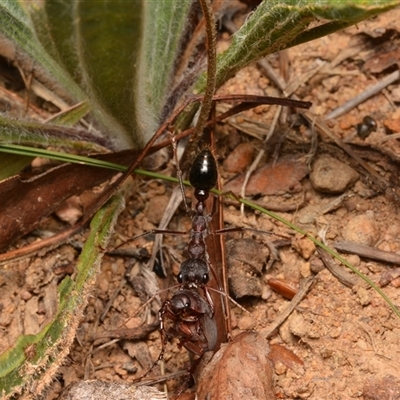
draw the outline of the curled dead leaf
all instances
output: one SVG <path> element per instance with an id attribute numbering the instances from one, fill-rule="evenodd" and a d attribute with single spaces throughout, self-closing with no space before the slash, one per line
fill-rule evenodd
<path id="1" fill-rule="evenodd" d="M 216 400 L 223 400 L 227 399 L 234 400 L 269 400 L 276 399 L 273 383 L 273 370 L 268 357 L 270 350 L 267 340 L 253 332 L 244 332 L 239 335 L 231 342 L 227 344 L 223 344 L 219 350 L 201 372 L 198 381 L 197 399 L 202 400 L 209 399 Z"/>
<path id="2" fill-rule="evenodd" d="M 34 229 L 41 220 L 56 210 L 67 199 L 74 195 L 78 195 L 89 190 L 93 193 L 93 188 L 102 185 L 103 191 L 92 196 L 90 203 L 85 205 L 83 212 L 83 221 L 87 221 L 105 202 L 117 189 L 119 181 L 109 182 L 119 173 L 114 170 L 79 164 L 65 164 L 54 167 L 39 175 L 24 180 L 20 175 L 16 175 L 0 182 L 0 247 L 5 248 L 16 240 Z M 99 155 L 95 158 L 118 164 L 127 165 L 138 153 L 130 150 L 113 153 Z"/>
<path id="3" fill-rule="evenodd" d="M 246 196 L 259 195 L 275 195 L 285 193 L 296 193 L 301 192 L 302 188 L 300 181 L 309 173 L 308 168 L 304 160 L 298 158 L 293 156 L 283 157 L 275 163 L 271 161 L 254 172 L 247 185 L 245 192 Z M 224 187 L 224 191 L 231 191 L 239 194 L 245 178 L 245 173 L 228 182 Z"/>

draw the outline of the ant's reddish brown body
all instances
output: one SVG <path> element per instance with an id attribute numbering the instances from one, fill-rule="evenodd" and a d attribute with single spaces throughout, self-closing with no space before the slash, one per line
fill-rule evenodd
<path id="1" fill-rule="evenodd" d="M 181 265 L 178 280 L 180 288 L 171 299 L 164 302 L 159 312 L 160 329 L 163 345 L 163 349 L 159 358 L 163 357 L 165 345 L 169 336 L 173 336 L 179 338 L 179 344 L 194 354 L 201 357 L 207 351 L 214 350 L 217 340 L 217 329 L 214 317 L 214 306 L 207 287 L 210 269 L 207 260 L 205 239 L 209 232 L 208 226 L 212 217 L 206 211 L 205 202 L 209 196 L 210 190 L 215 186 L 217 179 L 217 167 L 216 162 L 210 150 L 205 148 L 195 159 L 189 174 L 189 180 L 194 189 L 194 195 L 197 201 L 192 218 L 192 227 L 190 231 L 190 241 L 188 247 L 189 257 Z M 172 321 L 172 327 L 166 330 L 164 326 L 166 317 Z M 204 293 L 204 297 L 198 292 L 199 288 Z"/>

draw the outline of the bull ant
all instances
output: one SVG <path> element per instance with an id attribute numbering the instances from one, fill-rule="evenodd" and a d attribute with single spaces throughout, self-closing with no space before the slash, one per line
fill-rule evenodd
<path id="1" fill-rule="evenodd" d="M 179 344 L 194 354 L 200 357 L 207 351 L 215 350 L 217 338 L 217 330 L 214 318 L 214 305 L 208 290 L 209 272 L 208 257 L 206 250 L 205 239 L 209 232 L 208 226 L 212 216 L 206 213 L 206 207 L 205 202 L 209 196 L 210 190 L 216 185 L 217 177 L 217 168 L 215 160 L 210 150 L 205 148 L 195 159 L 189 174 L 189 180 L 194 189 L 194 195 L 197 201 L 192 218 L 192 227 L 190 231 L 190 239 L 188 247 L 189 257 L 181 265 L 178 280 L 180 287 L 171 299 L 164 302 L 159 312 L 160 329 L 163 346 L 159 359 L 163 356 L 168 334 L 176 336 L 180 340 Z M 164 321 L 166 317 L 173 321 L 173 326 L 167 333 L 164 327 Z M 204 298 L 198 292 L 198 288 L 204 292 Z"/>

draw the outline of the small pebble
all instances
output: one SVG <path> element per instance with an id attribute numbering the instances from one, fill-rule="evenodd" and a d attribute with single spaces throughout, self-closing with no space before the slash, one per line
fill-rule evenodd
<path id="1" fill-rule="evenodd" d="M 272 292 L 271 288 L 267 285 L 265 285 L 264 287 L 263 285 L 261 297 L 264 300 L 268 300 L 268 298 L 270 298 L 272 294 Z"/>
<path id="2" fill-rule="evenodd" d="M 400 278 L 396 278 L 391 281 L 391 285 L 396 288 L 399 288 L 400 286 Z"/>
<path id="3" fill-rule="evenodd" d="M 73 225 L 82 217 L 83 213 L 82 209 L 81 202 L 78 196 L 73 196 L 68 199 L 56 210 L 55 214 L 63 221 Z"/>
<path id="4" fill-rule="evenodd" d="M 278 375 L 282 375 L 283 374 L 287 371 L 287 367 L 282 363 L 280 362 L 276 362 L 274 366 L 275 373 Z"/>
<path id="5" fill-rule="evenodd" d="M 328 155 L 321 155 L 313 165 L 313 170 L 310 175 L 310 179 L 313 186 L 316 190 L 326 193 L 333 194 L 339 194 L 343 193 L 353 185 L 359 178 L 359 174 L 351 167 Z"/>
<path id="6" fill-rule="evenodd" d="M 302 315 L 298 313 L 294 313 L 289 318 L 289 324 L 291 333 L 296 336 L 301 338 L 306 336 L 308 331 L 308 325 Z"/>
<path id="7" fill-rule="evenodd" d="M 134 364 L 133 362 L 127 362 L 123 364 L 122 368 L 128 372 L 129 373 L 136 373 L 138 369 Z"/>
<path id="8" fill-rule="evenodd" d="M 312 258 L 310 262 L 310 270 L 315 274 L 316 274 L 323 270 L 325 267 L 323 263 L 319 258 L 315 257 L 316 258 Z"/>
<path id="9" fill-rule="evenodd" d="M 315 246 L 313 242 L 311 240 L 304 236 L 298 237 L 300 236 L 296 236 L 296 237 L 292 242 L 292 246 L 301 256 L 307 260 L 308 260 L 315 251 Z"/>
<path id="10" fill-rule="evenodd" d="M 385 121 L 384 119 L 384 125 L 387 131 L 392 132 L 399 132 L 400 130 L 400 110 L 398 109 L 392 113 Z"/>
<path id="11" fill-rule="evenodd" d="M 122 367 L 118 366 L 114 366 L 114 369 L 116 373 L 117 374 L 122 377 L 126 376 L 128 373 L 128 371 Z"/>
<path id="12" fill-rule="evenodd" d="M 335 327 L 337 328 L 332 328 L 329 333 L 330 337 L 333 338 L 338 338 L 340 335 L 342 331 L 341 327 Z"/>
<path id="13" fill-rule="evenodd" d="M 109 288 L 109 283 L 108 274 L 106 273 L 101 273 L 98 275 L 97 282 L 98 288 L 101 293 L 102 291 L 102 294 L 106 294 L 108 292 Z"/>
<path id="14" fill-rule="evenodd" d="M 241 330 L 249 330 L 254 329 L 255 325 L 255 321 L 254 317 L 246 315 L 243 315 L 238 321 L 238 328 Z"/>
<path id="15" fill-rule="evenodd" d="M 366 306 L 371 303 L 371 298 L 370 294 L 368 290 L 362 287 L 358 287 L 357 290 L 357 294 L 359 302 L 362 306 Z"/>
<path id="16" fill-rule="evenodd" d="M 301 263 L 299 267 L 300 273 L 300 275 L 304 278 L 305 278 L 311 275 L 311 263 L 309 262 L 303 262 L 305 263 Z"/>
<path id="17" fill-rule="evenodd" d="M 372 215 L 365 214 L 361 214 L 350 219 L 347 223 L 343 230 L 343 239 L 349 241 L 371 246 L 378 240 L 379 236 L 379 231 L 375 220 Z"/>
<path id="18" fill-rule="evenodd" d="M 22 300 L 26 301 L 32 298 L 32 294 L 29 291 L 25 290 L 23 292 L 22 290 L 21 296 Z"/>

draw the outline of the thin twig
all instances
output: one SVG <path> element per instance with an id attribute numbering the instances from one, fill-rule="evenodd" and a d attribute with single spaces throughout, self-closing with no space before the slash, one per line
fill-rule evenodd
<path id="1" fill-rule="evenodd" d="M 289 316 L 304 298 L 313 284 L 315 276 L 313 275 L 306 278 L 301 282 L 300 287 L 297 293 L 293 298 L 287 308 L 276 318 L 274 322 L 267 331 L 262 334 L 267 339 L 271 337 L 279 327 Z"/>
<path id="2" fill-rule="evenodd" d="M 53 250 L 57 248 L 66 242 L 72 236 L 79 232 L 83 228 L 83 224 L 80 223 L 72 227 L 50 237 L 39 241 L 36 241 L 28 245 L 18 249 L 10 251 L 6 253 L 0 255 L 0 265 L 1 265 L 20 260 L 33 255 L 40 252 L 47 252 Z"/>
<path id="3" fill-rule="evenodd" d="M 400 255 L 390 252 L 385 251 L 365 245 L 360 244 L 352 242 L 344 241 L 337 241 L 332 244 L 335 249 L 352 254 L 356 254 L 362 257 L 386 263 L 396 264 L 400 265 Z"/>
<path id="4" fill-rule="evenodd" d="M 152 385 L 165 382 L 169 380 L 175 379 L 181 376 L 188 375 L 188 371 L 180 371 L 175 373 L 171 373 L 167 375 L 161 376 L 157 378 L 149 379 L 150 380 L 135 383 L 135 386 L 145 386 Z"/>
<path id="5" fill-rule="evenodd" d="M 380 143 L 383 143 L 390 140 L 400 139 L 400 133 L 395 133 L 388 135 L 383 138 L 377 141 Z"/>
<path id="6" fill-rule="evenodd" d="M 112 339 L 112 344 L 119 340 L 125 340 L 123 339 L 134 340 L 138 340 L 142 339 L 159 328 L 159 322 L 151 324 L 145 324 L 138 327 L 132 328 L 122 328 L 100 332 L 93 335 L 93 341 L 104 339 Z M 96 347 L 96 352 L 100 348 L 104 347 Z"/>
<path id="7" fill-rule="evenodd" d="M 355 322 L 360 326 L 360 327 L 368 336 L 371 342 L 371 344 L 375 354 L 378 354 L 377 346 L 376 345 L 373 334 L 372 333 L 368 326 L 358 321 Z"/>
<path id="8" fill-rule="evenodd" d="M 297 90 L 300 85 L 307 81 L 325 66 L 322 64 L 296 79 L 288 84 L 286 84 L 282 78 L 278 75 L 266 60 L 262 60 L 257 63 L 267 76 L 272 79 L 285 96 L 287 97 L 293 94 L 295 90 Z M 245 198 L 245 190 L 252 174 L 257 167 L 258 164 L 265 153 L 265 149 L 261 149 L 250 167 L 246 173 L 244 181 L 241 188 L 240 194 L 242 198 Z M 267 135 L 264 140 L 264 147 L 271 138 L 275 130 L 278 120 L 284 106 L 278 106 L 269 130 Z M 241 208 L 241 213 L 244 214 L 244 206 L 242 203 Z"/>
<path id="9" fill-rule="evenodd" d="M 371 97 L 381 92 L 385 88 L 389 85 L 397 81 L 400 77 L 400 71 L 397 70 L 380 81 L 376 84 L 368 88 L 363 92 L 359 95 L 345 103 L 339 107 L 329 113 L 325 116 L 324 120 L 334 119 L 346 113 L 358 105 L 362 103 Z"/>
<path id="10" fill-rule="evenodd" d="M 345 269 L 335 263 L 332 258 L 330 254 L 327 253 L 323 248 L 317 247 L 318 253 L 325 266 L 331 273 L 334 276 L 344 285 L 351 288 L 357 284 L 358 280 L 356 276 L 351 274 Z"/>
<path id="11" fill-rule="evenodd" d="M 160 222 L 157 228 L 159 230 L 167 230 L 168 225 L 183 199 L 187 208 L 186 198 L 182 192 L 182 187 L 175 187 L 172 192 L 167 205 Z M 162 233 L 154 236 L 155 238 L 150 259 L 148 265 L 148 269 L 152 271 L 153 270 L 155 261 L 157 257 L 157 253 L 162 249 L 163 237 Z M 165 269 L 164 265 L 165 264 L 161 263 L 161 267 L 164 275 L 167 275 Z"/>

